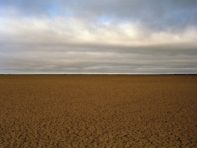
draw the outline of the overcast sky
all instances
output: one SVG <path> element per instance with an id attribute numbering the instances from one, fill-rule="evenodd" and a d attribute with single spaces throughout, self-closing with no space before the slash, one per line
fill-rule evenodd
<path id="1" fill-rule="evenodd" d="M 0 73 L 129 73 L 134 74 L 159 73 L 197 73 L 197 0 L 0 0 Z"/>

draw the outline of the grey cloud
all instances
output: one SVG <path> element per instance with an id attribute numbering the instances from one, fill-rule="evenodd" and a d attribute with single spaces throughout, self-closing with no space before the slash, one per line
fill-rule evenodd
<path id="1" fill-rule="evenodd" d="M 0 20 L 0 73 L 135 73 L 197 73 L 197 46 L 196 42 L 197 36 L 197 18 L 197 0 L 167 0 L 163 1 L 159 0 L 102 0 L 98 1 L 94 0 L 67 0 L 32 0 L 0 0 L 0 8 L 4 8 L 5 13 L 2 14 L 0 9 L 0 16 L 4 15 Z M 14 8 L 13 12 L 18 11 L 16 18 L 9 15 L 16 15 L 11 12 L 7 17 L 6 14 Z M 58 16 L 71 15 L 72 19 L 68 21 L 67 17 L 56 19 Z M 106 25 L 99 24 L 99 21 L 109 21 L 110 23 Z M 56 17 L 52 20 L 50 17 Z"/>
<path id="2" fill-rule="evenodd" d="M 163 1 L 157 0 L 124 0 L 96 1 L 86 0 L 86 1 L 76 7 L 76 10 L 80 9 L 79 10 L 79 14 L 83 13 L 88 16 L 88 15 L 105 16 L 110 16 L 114 17 L 118 20 L 129 21 L 134 21 L 141 22 L 142 24 L 147 26 L 155 30 L 163 30 L 167 29 L 172 30 L 181 29 L 184 27 L 197 24 L 197 8 L 197 1 L 195 0 L 167 0 Z"/>
<path id="3" fill-rule="evenodd" d="M 189 52 L 196 53 L 196 50 L 192 49 L 187 49 L 179 51 L 178 49 L 172 49 L 178 51 L 177 54 L 170 54 L 171 50 L 159 49 L 151 49 L 151 47 L 145 47 L 140 49 L 130 48 L 128 49 L 124 47 L 117 49 L 113 50 L 109 47 L 104 49 L 96 46 L 89 48 L 84 47 L 80 45 L 81 48 L 72 46 L 72 47 L 45 46 L 45 50 L 35 50 L 41 47 L 34 45 L 33 47 L 29 46 L 24 46 L 26 47 L 16 49 L 14 45 L 13 45 L 3 51 L 0 51 L 0 72 L 3 73 L 135 73 L 197 73 L 197 54 L 188 54 Z"/>
<path id="4" fill-rule="evenodd" d="M 197 0 L 167 0 L 163 1 L 159 0 L 98 0 L 77 0 L 73 1 L 69 0 L 41 0 L 43 1 L 37 0 L 1 0 L 0 3 L 5 6 L 11 6 L 15 7 L 24 15 L 37 15 L 35 16 L 44 15 L 50 15 L 54 13 L 53 15 L 63 15 L 70 14 L 75 15 L 84 19 L 98 19 L 103 17 L 110 19 L 115 23 L 120 20 L 123 21 L 134 21 L 140 22 L 145 25 L 155 30 L 161 30 L 165 29 L 172 30 L 181 29 L 181 28 L 197 24 Z"/>

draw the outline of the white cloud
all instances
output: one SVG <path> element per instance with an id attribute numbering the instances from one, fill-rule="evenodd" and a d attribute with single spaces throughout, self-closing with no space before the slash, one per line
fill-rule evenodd
<path id="1" fill-rule="evenodd" d="M 178 44 L 182 43 L 195 44 L 196 46 L 197 34 L 197 29 L 194 27 L 187 28 L 179 32 L 161 31 L 156 31 L 150 30 L 141 24 L 137 23 L 127 22 L 128 23 L 120 22 L 116 24 L 104 25 L 92 22 L 88 22 L 77 18 L 67 18 L 59 17 L 54 19 L 50 19 L 46 17 L 40 18 L 30 18 L 18 17 L 16 18 L 1 18 L 0 21 L 0 38 L 6 40 L 7 42 L 34 43 L 56 43 L 79 44 L 101 44 L 118 45 L 125 46 L 123 45 L 132 46 L 136 45 L 139 46 L 155 45 L 162 44 Z"/>
<path id="2" fill-rule="evenodd" d="M 87 21 L 76 17 L 70 17 L 66 18 L 60 17 L 51 18 L 45 17 L 25 17 L 16 15 L 16 17 L 12 17 L 2 16 L 0 19 L 0 72 L 17 73 L 32 73 L 36 72 L 41 73 L 107 73 L 187 73 L 193 73 L 197 72 L 197 31 L 196 27 L 189 27 L 179 31 L 169 31 L 159 30 L 161 31 L 151 30 L 139 22 L 128 22 L 121 21 L 114 23 L 103 24 L 103 23 Z"/>

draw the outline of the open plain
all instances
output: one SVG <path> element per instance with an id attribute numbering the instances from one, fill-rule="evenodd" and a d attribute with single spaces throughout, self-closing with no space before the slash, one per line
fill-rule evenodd
<path id="1" fill-rule="evenodd" d="M 89 148 L 98 147 L 100 148 L 107 147 L 121 148 L 126 147 L 197 147 L 197 76 L 193 75 L 141 76 L 113 75 L 0 75 L 0 147 L 5 148 L 46 148 L 54 148 L 85 147 Z"/>

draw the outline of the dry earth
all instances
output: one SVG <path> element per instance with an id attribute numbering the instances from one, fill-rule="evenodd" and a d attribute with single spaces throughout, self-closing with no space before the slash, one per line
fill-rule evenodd
<path id="1" fill-rule="evenodd" d="M 5 148 L 46 148 L 55 148 L 84 147 L 90 148 L 97 147 L 101 148 L 106 147 L 112 147 L 117 148 L 128 147 L 197 147 L 197 76 L 107 76 L 101 75 L 95 76 L 91 75 L 83 76 L 78 75 L 74 76 L 70 75 L 45 75 L 41 76 L 37 75 L 26 76 L 22 75 L 16 76 L 2 75 L 0 78 L 0 147 Z"/>

